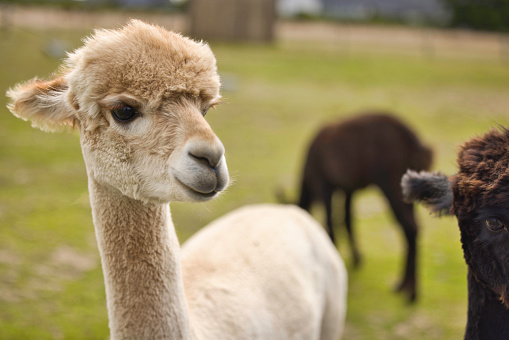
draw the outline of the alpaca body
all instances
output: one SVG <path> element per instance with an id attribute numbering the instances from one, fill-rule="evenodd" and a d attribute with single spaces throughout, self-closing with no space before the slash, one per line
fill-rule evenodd
<path id="1" fill-rule="evenodd" d="M 213 222 L 195 235 L 184 244 L 182 250 L 182 264 L 185 289 L 189 308 L 191 323 L 196 322 L 200 324 L 199 332 L 195 333 L 197 339 L 326 339 L 337 340 L 342 332 L 346 308 L 346 298 L 347 276 L 345 267 L 323 229 L 305 212 L 295 207 L 271 205 L 258 205 L 241 208 Z"/>
<path id="2" fill-rule="evenodd" d="M 334 191 L 344 192 L 344 221 L 348 234 L 355 265 L 359 265 L 361 261 L 353 230 L 351 209 L 354 192 L 372 184 L 378 186 L 386 197 L 395 216 L 402 228 L 407 244 L 407 253 L 404 275 L 397 289 L 406 291 L 412 301 L 416 296 L 416 246 L 418 230 L 413 211 L 413 205 L 402 201 L 400 190 L 400 179 L 407 169 L 423 170 L 430 167 L 432 155 L 431 150 L 421 144 L 413 132 L 396 118 L 384 113 L 371 113 L 358 116 L 348 120 L 328 125 L 321 129 L 310 145 L 302 176 L 301 193 L 298 205 L 309 211 L 313 202 L 318 202 L 324 205 L 326 212 L 326 225 L 330 238 L 335 241 L 332 217 L 332 199 Z"/>
<path id="3" fill-rule="evenodd" d="M 403 193 L 407 201 L 420 201 L 429 206 L 433 212 L 453 214 L 457 217 L 464 257 L 468 270 L 468 317 L 465 335 L 466 340 L 493 340 L 509 338 L 509 251 L 507 246 L 509 242 L 509 150 L 509 130 L 505 129 L 501 131 L 493 130 L 483 136 L 473 138 L 465 143 L 459 151 L 457 160 L 459 172 L 450 177 L 438 173 L 416 172 L 410 171 L 402 177 Z"/>

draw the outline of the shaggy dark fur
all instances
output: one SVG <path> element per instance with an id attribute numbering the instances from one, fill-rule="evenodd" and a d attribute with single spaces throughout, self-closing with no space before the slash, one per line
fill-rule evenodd
<path id="1" fill-rule="evenodd" d="M 401 225 L 408 245 L 404 277 L 398 286 L 398 290 L 407 292 L 411 301 L 416 299 L 416 242 L 418 228 L 414 218 L 413 205 L 403 202 L 400 187 L 400 179 L 407 169 L 422 170 L 429 168 L 432 160 L 432 151 L 421 143 L 413 132 L 400 121 L 388 114 L 382 113 L 366 113 L 349 120 L 325 126 L 311 143 L 304 167 L 299 205 L 308 211 L 315 200 L 324 204 L 326 211 L 326 226 L 331 239 L 335 241 L 331 214 L 332 210 L 331 202 L 333 193 L 338 190 L 344 192 L 344 220 L 353 254 L 354 264 L 358 265 L 361 260 L 356 244 L 352 226 L 351 203 L 354 192 L 371 184 L 377 185 L 385 195 L 397 219 Z"/>
<path id="2" fill-rule="evenodd" d="M 459 173 L 448 179 L 443 176 L 441 187 L 450 183 L 450 191 L 443 194 L 444 201 L 440 203 L 450 202 L 451 211 L 457 217 L 461 235 L 461 239 L 465 260 L 468 266 L 468 318 L 465 339 L 509 339 L 509 208 L 509 130 L 493 130 L 481 137 L 474 138 L 464 144 L 459 152 L 458 159 Z M 431 176 L 423 174 L 420 178 L 421 184 L 417 186 L 407 186 L 408 183 L 419 181 L 419 176 L 415 174 L 406 174 L 402 181 L 403 187 L 406 197 L 430 203 L 428 195 L 432 190 L 419 194 L 411 188 L 426 186 L 437 187 L 437 180 L 430 181 Z M 437 203 L 440 199 L 436 195 L 433 202 Z"/>

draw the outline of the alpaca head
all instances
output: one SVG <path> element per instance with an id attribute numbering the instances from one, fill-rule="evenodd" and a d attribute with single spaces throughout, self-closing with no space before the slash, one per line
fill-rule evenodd
<path id="1" fill-rule="evenodd" d="M 414 201 L 421 201 L 435 211 L 444 211 L 454 214 L 458 219 L 464 256 L 471 272 L 481 284 L 495 292 L 509 309 L 509 145 L 509 130 L 499 131 L 493 130 L 482 137 L 472 139 L 465 143 L 459 151 L 458 160 L 459 171 L 456 175 L 449 178 L 441 174 L 418 173 L 409 171 L 402 179 L 403 193 L 407 200 Z"/>
<path id="2" fill-rule="evenodd" d="M 163 203 L 175 200 L 208 200 L 227 186 L 228 176 L 223 146 L 203 117 L 205 113 L 220 101 L 220 84 L 215 58 L 207 44 L 195 42 L 178 34 L 133 19 L 128 25 L 118 30 L 98 30 L 86 40 L 84 45 L 69 55 L 59 75 L 48 81 L 34 79 L 7 92 L 12 101 L 8 108 L 18 117 L 32 121 L 33 126 L 46 130 L 56 130 L 64 126 L 76 127 L 79 131 L 82 149 L 89 176 L 99 183 L 115 188 L 128 197 L 148 202 Z"/>

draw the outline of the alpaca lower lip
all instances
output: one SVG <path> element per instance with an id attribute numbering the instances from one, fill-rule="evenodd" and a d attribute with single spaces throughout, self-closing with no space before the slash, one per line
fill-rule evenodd
<path id="1" fill-rule="evenodd" d="M 214 190 L 213 190 L 209 192 L 205 192 L 199 191 L 192 187 L 188 185 L 182 181 L 177 177 L 175 177 L 177 181 L 178 182 L 186 189 L 191 192 L 195 195 L 197 195 L 202 198 L 211 198 L 218 194 L 218 191 Z"/>
<path id="2" fill-rule="evenodd" d="M 215 191 L 207 192 L 201 192 L 194 189 L 190 187 L 186 187 L 189 189 L 194 193 L 199 195 L 202 196 L 207 197 L 211 197 L 217 194 L 218 192 L 214 190 Z"/>
<path id="3" fill-rule="evenodd" d="M 198 195 L 201 199 L 207 199 L 215 197 L 218 193 L 219 192 L 213 191 L 209 193 L 204 193 L 196 191 L 191 188 L 187 187 L 194 195 Z"/>

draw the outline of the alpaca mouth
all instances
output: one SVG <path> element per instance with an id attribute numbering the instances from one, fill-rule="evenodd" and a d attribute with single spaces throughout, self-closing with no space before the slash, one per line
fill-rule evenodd
<path id="1" fill-rule="evenodd" d="M 192 198 L 194 199 L 203 200 L 207 200 L 212 198 L 218 195 L 219 191 L 214 190 L 210 191 L 201 191 L 197 189 L 192 187 L 181 180 L 177 177 L 175 177 L 175 178 L 180 185 L 186 190 L 186 192 L 190 193 Z"/>
<path id="2" fill-rule="evenodd" d="M 193 193 L 201 196 L 207 198 L 211 198 L 218 194 L 218 192 L 217 191 L 213 191 L 209 193 L 203 193 L 196 191 L 191 188 L 189 188 L 189 189 L 194 192 Z"/>

